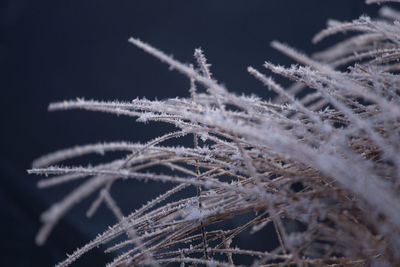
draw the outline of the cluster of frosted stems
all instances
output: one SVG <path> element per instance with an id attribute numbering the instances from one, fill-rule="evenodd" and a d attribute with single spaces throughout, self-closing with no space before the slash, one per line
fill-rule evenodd
<path id="1" fill-rule="evenodd" d="M 136 99 L 130 102 L 106 102 L 81 99 L 52 103 L 49 111 L 81 109 L 137 118 L 139 122 L 161 122 L 174 125 L 176 130 L 144 143 L 116 142 L 91 144 L 58 151 L 37 159 L 29 172 L 47 176 L 37 184 L 42 188 L 80 180 L 76 188 L 41 215 L 43 225 L 37 236 L 37 243 L 42 244 L 60 219 L 75 205 L 90 195 L 97 194 L 97 198 L 89 208 L 87 214 L 91 217 L 103 202 L 115 215 L 117 223 L 91 241 L 68 256 L 59 266 L 69 265 L 85 253 L 98 246 L 110 244 L 105 252 L 117 255 L 108 266 L 159 266 L 174 263 L 184 265 L 237 266 L 238 254 L 253 258 L 253 266 L 316 266 L 324 264 L 338 266 L 360 266 L 372 264 L 379 266 L 400 266 L 400 75 L 400 12 L 385 7 L 380 10 L 381 17 L 376 21 L 364 16 L 351 22 L 328 21 L 328 28 L 315 35 L 313 42 L 318 42 L 336 33 L 351 32 L 348 38 L 323 51 L 308 57 L 280 42 L 272 42 L 272 46 L 296 61 L 296 65 L 284 67 L 267 62 L 260 68 L 249 67 L 248 72 L 277 95 L 273 101 L 231 93 L 212 76 L 210 67 L 201 49 L 195 49 L 193 65 L 184 64 L 138 39 L 130 38 L 129 42 L 167 64 L 173 69 L 188 77 L 188 97 L 155 101 Z M 123 214 L 109 190 L 118 179 L 152 180 L 171 183 L 171 189 L 129 214 Z M 268 226 L 273 226 L 278 244 L 273 250 L 257 251 L 231 246 L 244 230 L 251 235 Z M 96 165 L 60 167 L 63 161 L 93 153 L 103 154 L 111 151 L 124 151 L 124 157 Z M 278 74 L 294 81 L 290 88 L 283 88 L 264 73 Z M 194 138 L 191 146 L 166 146 L 165 141 L 185 137 Z M 190 197 L 172 201 L 174 194 L 189 188 L 194 194 Z M 247 214 L 246 221 L 228 226 L 222 222 Z M 162 173 L 151 172 L 157 165 L 169 170 Z M 304 227 L 287 228 L 288 221 Z M 125 241 L 115 243 L 115 239 L 125 237 Z"/>

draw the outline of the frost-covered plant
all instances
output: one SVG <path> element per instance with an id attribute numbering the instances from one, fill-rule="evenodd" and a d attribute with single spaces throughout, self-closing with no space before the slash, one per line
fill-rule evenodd
<path id="1" fill-rule="evenodd" d="M 134 117 L 140 122 L 157 121 L 175 125 L 179 129 L 143 144 L 124 142 L 90 144 L 59 151 L 37 159 L 29 173 L 52 175 L 39 183 L 39 188 L 48 187 L 79 179 L 83 182 L 61 201 L 55 204 L 42 215 L 43 226 L 37 236 L 37 243 L 42 244 L 60 219 L 76 204 L 97 191 L 98 195 L 87 215 L 92 215 L 101 203 L 106 203 L 119 222 L 67 257 L 59 266 L 69 265 L 91 249 L 125 236 L 126 240 L 110 246 L 106 252 L 123 251 L 108 266 L 143 265 L 159 266 L 174 263 L 217 266 L 235 266 L 235 255 L 253 256 L 255 266 L 315 265 L 350 266 L 400 266 L 400 75 L 400 12 L 384 7 L 380 10 L 381 19 L 373 20 L 365 16 L 351 22 L 329 21 L 328 28 L 315 35 L 313 41 L 318 42 L 328 36 L 342 32 L 355 32 L 351 37 L 324 51 L 308 57 L 279 42 L 273 42 L 272 46 L 297 61 L 298 65 L 283 67 L 265 61 L 264 68 L 295 81 L 292 86 L 285 89 L 257 69 L 249 67 L 248 72 L 279 96 L 272 102 L 253 97 L 234 95 L 213 78 L 202 50 L 195 50 L 196 67 L 183 64 L 146 43 L 134 38 L 129 39 L 130 43 L 161 60 L 190 79 L 190 97 L 153 101 L 138 99 L 128 102 L 106 102 L 79 99 L 50 104 L 49 110 L 84 109 Z M 110 192 L 113 183 L 119 179 L 153 180 L 173 183 L 177 185 L 132 213 L 124 216 Z M 280 245 L 271 251 L 255 251 L 232 247 L 231 242 L 243 231 L 257 232 L 268 225 L 273 225 Z M 105 153 L 110 151 L 126 151 L 127 156 L 97 165 L 84 167 L 59 167 L 55 164 L 71 158 L 93 153 Z M 207 230 L 208 226 L 243 215 L 252 214 L 244 224 L 229 228 L 223 224 L 215 230 Z M 193 135 L 193 146 L 187 147 L 162 145 L 166 140 Z M 167 199 L 189 186 L 197 187 L 197 195 L 175 201 Z M 163 166 L 171 169 L 171 173 L 163 174 L 148 172 L 153 166 Z M 305 224 L 305 230 L 288 229 L 287 220 Z M 206 90 L 196 90 L 200 86 Z"/>

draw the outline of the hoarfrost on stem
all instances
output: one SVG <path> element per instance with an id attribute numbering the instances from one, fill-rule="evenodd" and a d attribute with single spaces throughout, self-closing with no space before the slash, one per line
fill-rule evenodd
<path id="1" fill-rule="evenodd" d="M 400 242 L 400 81 L 399 12 L 384 6 L 379 13 L 383 18 L 376 20 L 363 16 L 351 22 L 328 21 L 328 27 L 313 37 L 313 42 L 319 42 L 332 35 L 343 32 L 353 32 L 353 36 L 309 57 L 285 44 L 275 41 L 271 44 L 274 48 L 297 61 L 298 65 L 287 67 L 265 62 L 263 70 L 286 77 L 294 82 L 289 88 L 284 88 L 267 75 L 253 67 L 248 68 L 249 73 L 278 95 L 274 101 L 266 101 L 255 96 L 238 95 L 231 93 L 212 76 L 210 66 L 202 49 L 195 49 L 195 65 L 186 65 L 139 39 L 130 38 L 129 42 L 165 63 L 171 68 L 187 76 L 190 97 L 161 100 L 134 99 L 130 102 L 102 101 L 79 99 L 49 104 L 49 111 L 80 109 L 137 118 L 138 122 L 161 122 L 173 125 L 179 129 L 143 143 L 117 142 L 90 144 L 61 150 L 38 158 L 28 172 L 46 176 L 38 183 L 38 187 L 48 187 L 78 180 L 83 182 L 41 216 L 43 225 L 36 238 L 37 244 L 43 244 L 60 219 L 75 205 L 95 192 L 97 197 L 86 214 L 91 217 L 103 202 L 113 213 L 117 223 L 69 256 L 57 266 L 69 265 L 91 249 L 124 237 L 123 241 L 114 242 L 106 251 L 122 251 L 108 266 L 134 265 L 139 266 L 150 265 L 154 266 L 174 263 L 216 266 L 236 266 L 234 255 L 246 255 L 253 258 L 255 267 L 266 263 L 272 266 L 291 265 L 330 265 L 353 266 L 358 265 L 400 266 L 399 246 Z M 120 179 L 150 180 L 174 183 L 172 188 L 129 214 L 123 214 L 110 191 L 115 181 Z M 268 225 L 274 227 L 279 246 L 270 252 L 231 248 L 231 242 L 249 228 L 253 234 Z M 90 166 L 56 166 L 69 159 L 86 156 L 91 153 L 106 154 L 113 151 L 125 152 L 123 157 Z M 234 218 L 246 214 L 250 215 L 243 224 L 230 227 L 219 224 L 218 230 L 210 230 L 209 225 Z M 190 135 L 193 139 L 193 146 L 167 146 L 164 142 Z M 171 200 L 173 196 L 194 185 L 197 193 L 177 200 Z M 305 230 L 294 230 L 287 226 L 288 221 L 305 224 Z M 165 174 L 149 172 L 155 166 L 166 168 L 170 171 Z M 366 0 L 367 4 L 389 2 L 384 0 Z M 224 262 L 218 260 L 216 255 L 223 255 Z"/>

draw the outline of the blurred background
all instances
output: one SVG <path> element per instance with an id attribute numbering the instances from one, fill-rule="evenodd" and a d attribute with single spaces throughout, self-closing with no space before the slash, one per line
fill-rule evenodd
<path id="1" fill-rule="evenodd" d="M 193 49 L 201 47 L 212 65 L 211 70 L 217 80 L 236 93 L 255 94 L 265 98 L 270 98 L 267 89 L 247 74 L 246 67 L 251 65 L 261 70 L 265 60 L 284 65 L 292 62 L 268 46 L 272 40 L 279 40 L 309 54 L 330 45 L 340 37 L 331 38 L 317 45 L 311 43 L 312 36 L 326 25 L 326 19 L 351 20 L 363 14 L 376 15 L 379 6 L 366 6 L 363 0 L 291 0 L 217 1 L 211 0 L 195 1 L 191 0 L 159 1 L 148 0 L 92 1 L 55 1 L 1 0 L 0 5 L 0 106 L 1 110 L 0 145 L 0 201 L 1 205 L 0 248 L 2 266 L 51 266 L 65 258 L 66 254 L 83 245 L 116 221 L 109 211 L 102 209 L 90 220 L 84 215 L 95 195 L 75 207 L 55 229 L 47 243 L 41 247 L 34 245 L 34 237 L 40 225 L 39 215 L 54 202 L 59 200 L 75 187 L 76 183 L 48 189 L 40 190 L 35 186 L 40 177 L 26 175 L 33 159 L 55 150 L 80 144 L 120 140 L 144 142 L 160 135 L 170 128 L 160 124 L 141 124 L 130 118 L 82 111 L 48 112 L 47 107 L 50 102 L 81 97 L 88 99 L 129 101 L 135 98 L 161 99 L 178 96 L 188 96 L 189 80 L 127 42 L 130 36 L 138 37 L 184 62 L 193 62 Z M 129 186 L 121 182 L 116 184 L 112 191 L 125 214 L 166 190 L 172 185 L 128 181 Z M 111 255 L 104 255 L 101 248 L 90 253 L 73 266 L 102 266 L 111 259 Z M 260 236 L 251 245 L 262 249 L 269 241 L 268 233 Z"/>

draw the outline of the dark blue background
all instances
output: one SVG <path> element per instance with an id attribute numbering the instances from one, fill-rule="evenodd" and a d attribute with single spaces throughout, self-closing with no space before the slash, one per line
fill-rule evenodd
<path id="1" fill-rule="evenodd" d="M 39 248 L 34 245 L 34 236 L 39 227 L 39 214 L 53 202 L 62 198 L 75 184 L 52 189 L 38 190 L 35 185 L 38 177 L 28 176 L 25 172 L 34 158 L 54 150 L 80 144 L 117 140 L 146 141 L 163 133 L 167 129 L 159 124 L 142 125 L 129 118 L 79 111 L 48 113 L 47 108 L 49 102 L 80 97 L 108 100 L 131 100 L 139 96 L 154 99 L 188 95 L 188 80 L 176 72 L 172 72 L 163 64 L 129 44 L 127 40 L 131 36 L 140 38 L 185 62 L 193 61 L 193 49 L 200 46 L 204 49 L 216 78 L 237 93 L 255 94 L 268 98 L 268 91 L 246 73 L 246 66 L 252 65 L 260 69 L 265 60 L 287 65 L 290 61 L 268 46 L 272 40 L 280 40 L 309 53 L 326 46 L 336 39 L 332 38 L 315 47 L 310 41 L 312 35 L 324 27 L 327 19 L 351 20 L 364 13 L 375 16 L 378 6 L 365 6 L 362 0 L 286 0 L 224 1 L 206 0 L 200 1 L 186 0 L 172 1 L 134 0 L 104 1 L 54 1 L 2 0 L 0 4 L 0 106 L 1 110 L 0 147 L 0 199 L 2 208 L 0 226 L 2 266 L 49 266 L 63 259 L 65 255 L 92 238 L 114 220 L 109 212 L 103 209 L 91 220 L 85 218 L 84 214 L 90 202 L 86 201 L 79 206 L 57 227 L 46 245 Z M 122 187 L 119 183 L 113 191 L 125 196 L 118 199 L 125 213 L 133 208 L 137 208 L 164 190 L 166 185 L 131 182 L 130 187 Z M 99 249 L 83 259 L 74 266 L 102 265 L 104 260 L 109 261 Z"/>

